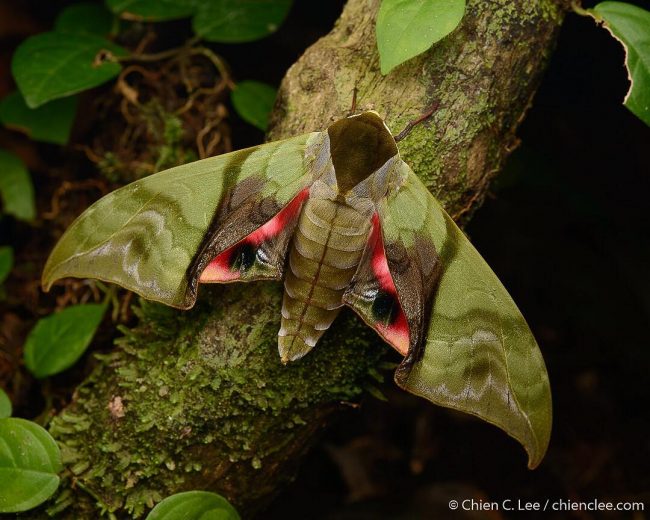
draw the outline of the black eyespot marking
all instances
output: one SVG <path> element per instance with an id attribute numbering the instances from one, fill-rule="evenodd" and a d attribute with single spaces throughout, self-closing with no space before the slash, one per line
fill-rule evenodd
<path id="1" fill-rule="evenodd" d="M 379 291 L 372 304 L 372 315 L 378 322 L 382 322 L 384 325 L 389 326 L 395 322 L 399 313 L 399 304 L 395 296 L 385 291 Z"/>
<path id="2" fill-rule="evenodd" d="M 256 247 L 252 244 L 248 242 L 242 242 L 234 249 L 229 260 L 230 260 L 230 269 L 233 271 L 239 271 L 244 272 L 250 269 L 254 265 L 256 257 L 257 251 Z"/>

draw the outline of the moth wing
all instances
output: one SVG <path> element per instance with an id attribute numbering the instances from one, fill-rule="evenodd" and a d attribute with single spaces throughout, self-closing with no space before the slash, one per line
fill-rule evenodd
<path id="1" fill-rule="evenodd" d="M 408 354 L 396 372 L 395 379 L 399 386 L 436 404 L 473 414 L 499 427 L 521 443 L 527 451 L 531 469 L 539 464 L 548 446 L 551 427 L 551 398 L 548 377 L 540 350 L 523 316 L 501 282 L 462 232 L 405 162 L 402 166 L 406 171 L 406 183 L 385 199 L 378 211 L 388 266 L 406 316 L 416 308 L 425 313 L 421 322 L 424 327 L 420 348 L 412 337 Z M 435 290 L 428 307 L 423 299 L 429 290 Z M 427 273 L 433 273 L 434 283 L 427 279 Z M 417 283 L 409 290 L 408 283 Z M 425 264 L 428 255 L 431 264 Z M 416 275 L 420 271 L 419 285 Z"/>
<path id="2" fill-rule="evenodd" d="M 180 308 L 189 308 L 194 304 L 200 275 L 212 258 L 248 236 L 287 206 L 312 182 L 311 173 L 318 133 L 312 133 L 198 161 L 157 173 L 116 190 L 96 202 L 74 221 L 55 246 L 45 266 L 42 281 L 46 290 L 58 279 L 66 277 L 95 278 L 120 285 L 146 298 Z M 278 268 L 258 271 L 259 277 L 277 275 Z"/>

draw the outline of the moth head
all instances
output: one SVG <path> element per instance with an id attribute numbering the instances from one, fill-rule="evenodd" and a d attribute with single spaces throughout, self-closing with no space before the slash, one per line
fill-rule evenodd
<path id="1" fill-rule="evenodd" d="M 391 133 L 380 116 L 375 111 L 369 111 L 341 119 L 329 126 L 327 130 L 330 142 L 330 152 L 335 172 L 338 189 L 341 194 L 345 194 L 360 184 L 384 166 L 388 161 L 399 156 L 397 145 Z"/>

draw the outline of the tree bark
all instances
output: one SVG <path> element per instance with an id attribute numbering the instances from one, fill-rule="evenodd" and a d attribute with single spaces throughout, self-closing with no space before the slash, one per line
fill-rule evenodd
<path id="1" fill-rule="evenodd" d="M 281 284 L 253 283 L 203 288 L 201 300 L 191 312 L 179 312 L 143 301 L 139 309 L 140 323 L 134 330 L 125 330 L 113 353 L 99 357 L 91 376 L 78 388 L 70 405 L 52 421 L 50 430 L 62 447 L 67 474 L 57 498 L 49 503 L 50 510 L 68 518 L 96 518 L 102 508 L 119 517 L 141 517 L 163 497 L 185 490 L 206 489 L 224 493 L 246 518 L 258 511 L 290 480 L 302 453 L 312 444 L 322 426 L 348 402 L 355 402 L 380 378 L 391 373 L 381 369 L 388 347 L 350 312 L 344 312 L 314 351 L 299 361 L 283 367 L 277 353 Z M 403 157 L 456 219 L 466 219 L 486 195 L 489 183 L 517 142 L 515 131 L 529 105 L 565 14 L 560 0 L 470 0 L 460 27 L 428 52 L 381 76 L 373 26 L 380 0 L 350 0 L 333 31 L 313 45 L 288 72 L 282 84 L 274 112 L 269 140 L 325 128 L 332 120 L 348 114 L 357 87 L 357 110 L 375 109 L 396 133 L 436 102 L 441 107 L 399 144 Z"/>

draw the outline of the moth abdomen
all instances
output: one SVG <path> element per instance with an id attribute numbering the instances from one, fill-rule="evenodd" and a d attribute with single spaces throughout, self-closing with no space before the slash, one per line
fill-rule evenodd
<path id="1" fill-rule="evenodd" d="M 351 267 L 339 268 L 320 262 L 320 274 L 318 282 L 320 286 L 335 290 L 343 290 L 348 287 L 350 280 L 356 269 L 356 264 Z M 301 255 L 296 247 L 292 247 L 289 254 L 288 268 L 299 278 L 302 276 L 308 277 L 310 273 L 315 273 L 319 267 L 319 262 Z M 309 280 L 309 277 L 304 279 Z"/>
<path id="2" fill-rule="evenodd" d="M 285 289 L 281 328 L 279 334 L 279 350 L 283 362 L 298 359 L 311 350 L 339 313 L 343 303 L 343 295 L 351 280 L 361 259 L 370 231 L 370 221 L 352 207 L 335 201 L 320 199 L 309 199 L 303 207 L 290 249 L 288 267 L 285 271 Z"/>

